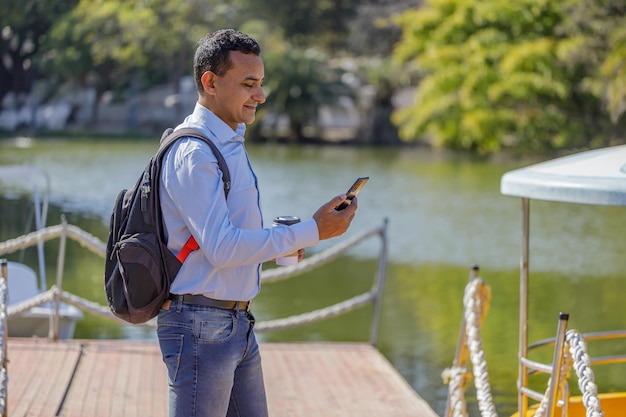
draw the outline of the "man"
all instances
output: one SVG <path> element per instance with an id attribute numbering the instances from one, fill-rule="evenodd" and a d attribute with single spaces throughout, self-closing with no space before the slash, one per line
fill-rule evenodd
<path id="1" fill-rule="evenodd" d="M 164 159 L 161 181 L 161 204 L 169 248 L 176 254 L 192 234 L 200 247 L 189 255 L 171 286 L 172 295 L 158 314 L 158 338 L 169 378 L 169 417 L 218 416 L 264 417 L 268 414 L 259 352 L 253 331 L 254 319 L 249 310 L 249 302 L 259 293 L 261 264 L 277 257 L 295 253 L 302 255 L 301 248 L 315 245 L 321 240 L 341 235 L 348 229 L 357 208 L 356 199 L 343 211 L 333 209 L 346 198 L 345 194 L 335 197 L 317 210 L 312 218 L 290 226 L 263 227 L 257 179 L 250 165 L 244 144 L 245 125 L 254 122 L 256 107 L 266 101 L 263 90 L 264 68 L 257 42 L 245 34 L 231 30 L 220 30 L 203 38 L 198 45 L 194 60 L 194 72 L 199 98 L 194 110 L 178 128 L 191 127 L 198 129 L 212 139 L 223 154 L 231 173 L 231 189 L 226 199 L 216 158 L 206 144 L 195 138 L 182 138 L 173 145 Z"/>

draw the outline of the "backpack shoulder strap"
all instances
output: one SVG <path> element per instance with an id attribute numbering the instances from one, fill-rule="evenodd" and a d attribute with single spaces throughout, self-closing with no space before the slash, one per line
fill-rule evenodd
<path id="1" fill-rule="evenodd" d="M 224 185 L 224 191 L 227 198 L 230 188 L 231 182 L 229 169 L 223 156 L 213 141 L 197 129 L 191 128 L 182 128 L 175 131 L 170 127 L 163 132 L 161 139 L 158 154 L 164 154 L 173 142 L 183 137 L 193 137 L 204 141 L 211 149 L 217 160 L 219 168 L 222 173 L 222 177 Z"/>
<path id="2" fill-rule="evenodd" d="M 182 128 L 175 131 L 170 127 L 163 132 L 156 158 L 159 165 L 162 163 L 163 156 L 168 148 L 178 139 L 184 137 L 193 137 L 204 141 L 211 149 L 217 160 L 219 169 L 222 173 L 222 177 L 224 185 L 225 196 L 228 197 L 231 183 L 229 169 L 223 156 L 213 141 L 211 141 L 208 137 L 198 130 L 193 128 Z M 191 252 L 199 249 L 199 245 L 193 236 L 190 236 L 181 250 L 176 257 L 182 264 Z"/>

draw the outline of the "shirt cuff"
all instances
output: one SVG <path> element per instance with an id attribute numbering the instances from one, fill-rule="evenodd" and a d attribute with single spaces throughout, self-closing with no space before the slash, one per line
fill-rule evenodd
<path id="1" fill-rule="evenodd" d="M 319 233 L 316 221 L 312 218 L 290 226 L 289 227 L 294 230 L 298 240 L 297 246 L 301 248 L 315 246 L 319 243 Z"/>

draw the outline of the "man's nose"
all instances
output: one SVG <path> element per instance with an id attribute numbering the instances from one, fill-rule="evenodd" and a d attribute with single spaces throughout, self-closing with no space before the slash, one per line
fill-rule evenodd
<path id="1" fill-rule="evenodd" d="M 254 100 L 261 104 L 265 102 L 266 100 L 266 95 L 262 87 L 258 87 L 255 91 L 252 97 L 253 97 Z"/>

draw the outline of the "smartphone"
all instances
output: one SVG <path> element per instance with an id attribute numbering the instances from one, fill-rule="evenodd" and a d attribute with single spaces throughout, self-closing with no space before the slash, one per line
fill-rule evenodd
<path id="1" fill-rule="evenodd" d="M 335 207 L 335 210 L 342 210 L 346 208 L 350 204 L 354 197 L 358 194 L 361 189 L 369 179 L 369 177 L 360 177 L 356 179 L 356 180 L 348 190 L 346 193 L 346 199 L 342 203 Z"/>

